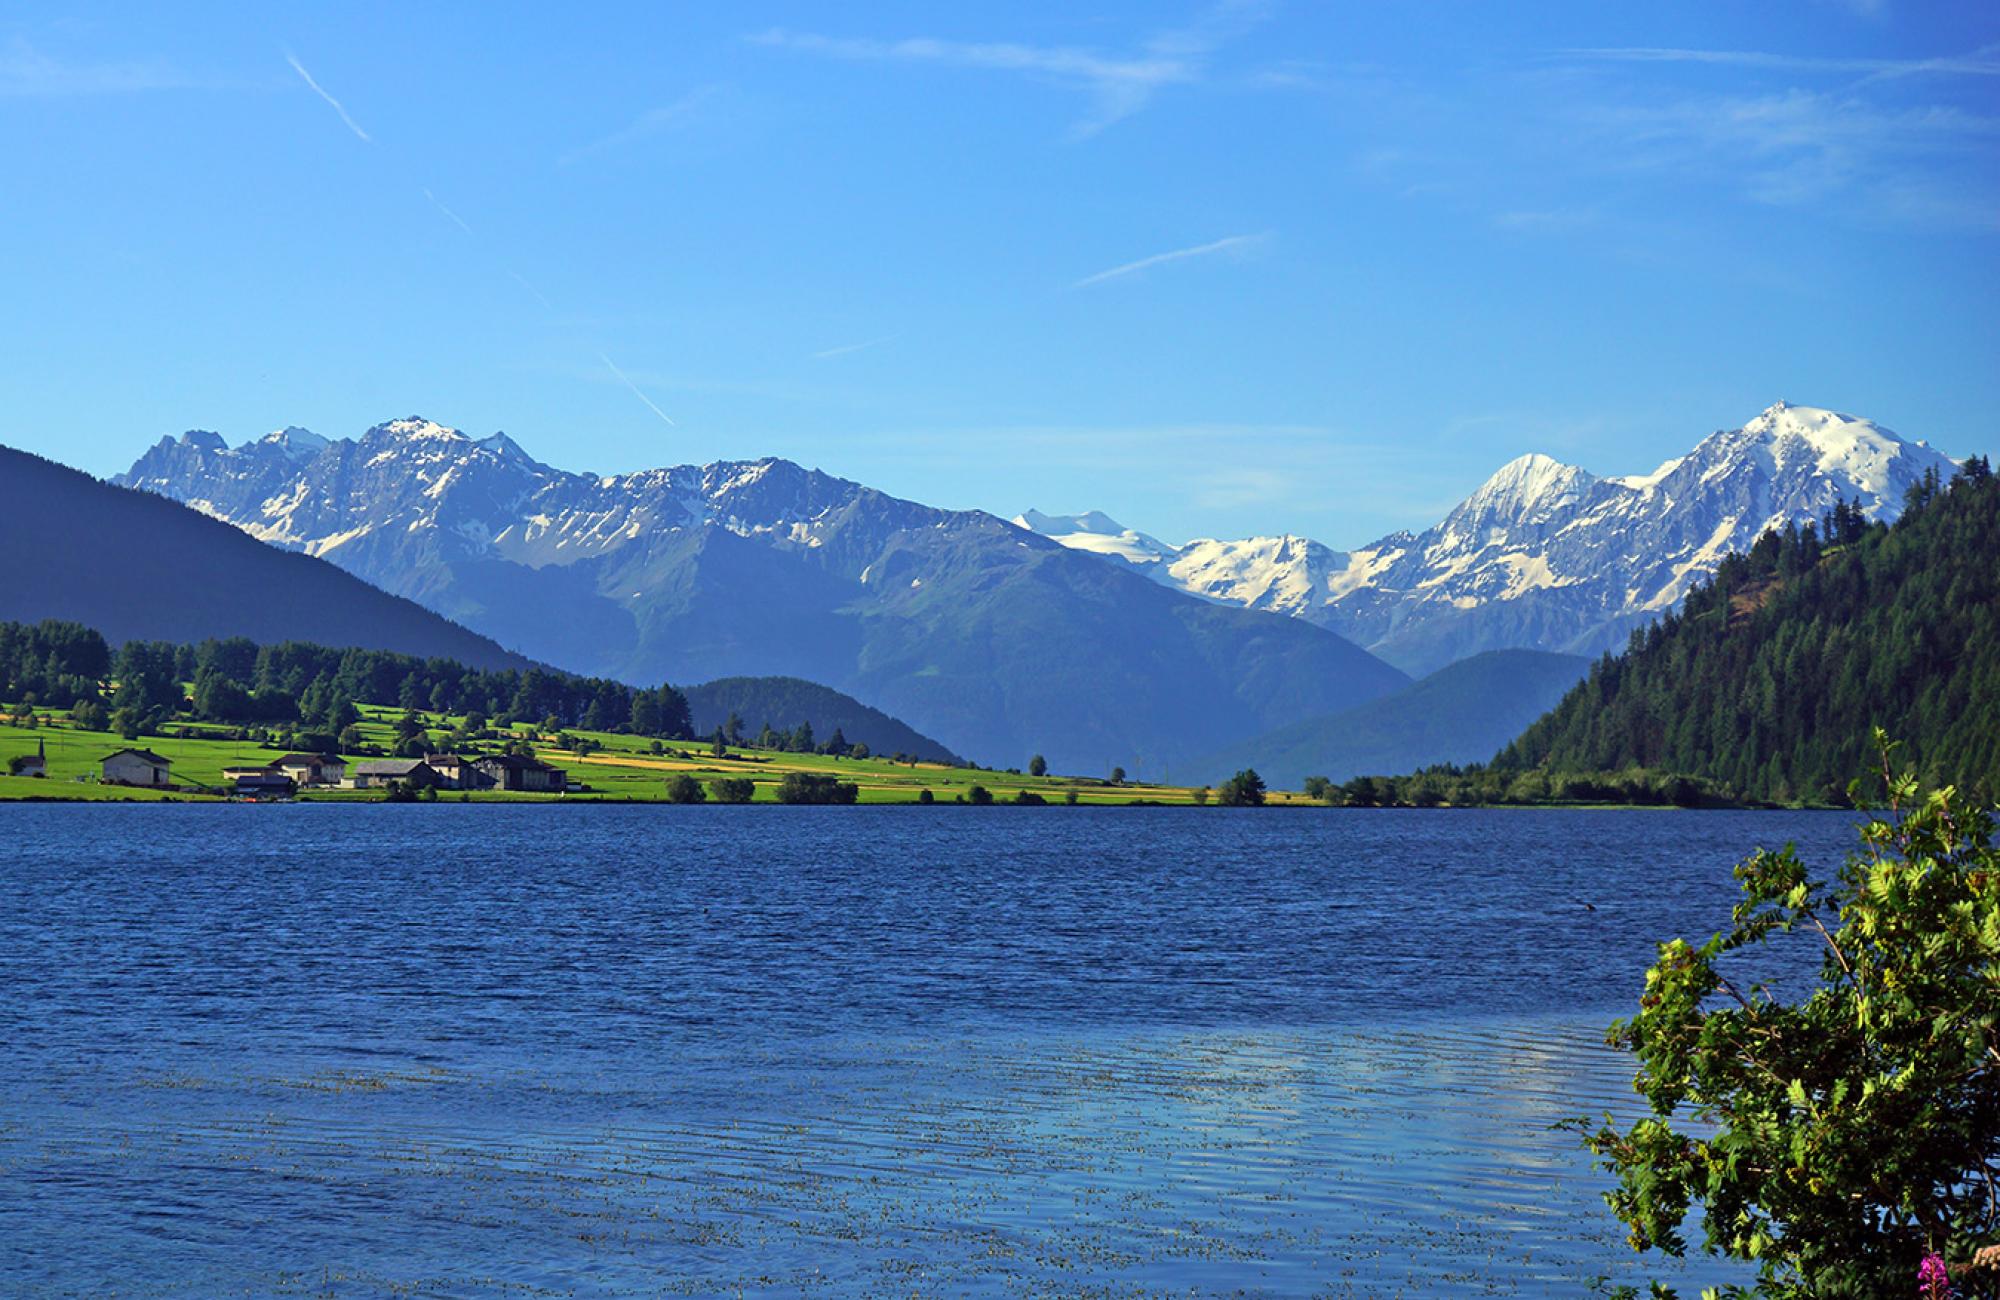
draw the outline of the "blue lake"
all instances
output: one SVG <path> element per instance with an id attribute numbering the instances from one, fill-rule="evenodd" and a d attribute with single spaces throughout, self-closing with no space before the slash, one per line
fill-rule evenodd
<path id="1" fill-rule="evenodd" d="M 0 807 L 8 849 L 0 923 L 0 1294 L 10 1295 L 1483 1295 L 1579 1294 L 1596 1278 L 1717 1280 L 1730 1272 L 1632 1256 L 1598 1198 L 1606 1182 L 1550 1123 L 1580 1113 L 1634 1114 L 1630 1063 L 1601 1045 L 1604 1023 L 1630 1010 L 1658 939 L 1712 932 L 1734 899 L 1729 867 L 1753 847 L 1793 841 L 1829 871 L 1852 842 L 1852 814 L 439 806 Z"/>

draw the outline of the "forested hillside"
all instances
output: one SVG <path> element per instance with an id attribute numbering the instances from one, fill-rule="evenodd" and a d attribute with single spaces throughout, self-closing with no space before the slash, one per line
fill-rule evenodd
<path id="1" fill-rule="evenodd" d="M 878 756 L 902 752 L 914 758 L 954 764 L 963 761 L 944 746 L 889 715 L 828 687 L 793 677 L 736 677 L 719 679 L 684 689 L 696 734 L 705 737 L 736 719 L 736 735 L 776 742 L 776 737 L 762 734 L 768 728 L 805 728 L 805 739 L 818 738 L 818 743 L 862 744 Z"/>
<path id="2" fill-rule="evenodd" d="M 1305 719 L 1225 751 L 1196 766 L 1195 777 L 1220 782 L 1231 773 L 1249 766 L 1278 788 L 1299 788 L 1312 775 L 1343 783 L 1359 773 L 1404 772 L 1427 766 L 1481 762 L 1560 700 L 1589 669 L 1591 661 L 1583 657 L 1516 649 L 1484 652 L 1445 667 L 1398 692 L 1338 714 Z"/>
<path id="3" fill-rule="evenodd" d="M 1727 558 L 1712 582 L 1691 592 L 1682 610 L 1635 636 L 1626 654 L 1601 660 L 1583 683 L 1496 758 L 1494 768 L 1609 772 L 1635 766 L 1701 778 L 1744 799 L 1839 801 L 1852 774 L 1871 767 L 1870 728 L 1880 725 L 1905 746 L 1904 757 L 1926 783 L 1958 785 L 1989 801 L 2000 796 L 2000 485 L 1984 458 L 1972 458 L 1946 485 L 1934 472 L 1912 487 L 1895 525 L 1870 524 L 1844 502 L 1814 526 L 1766 534 L 1748 553 Z"/>
<path id="4" fill-rule="evenodd" d="M 197 644 L 128 640 L 115 650 L 99 631 L 73 622 L 46 620 L 37 624 L 0 622 L 0 701 L 31 715 L 35 709 L 66 710 L 86 728 L 118 730 L 129 738 L 165 733 L 184 721 L 232 724 L 289 737 L 293 748 L 332 750 L 358 718 L 358 704 L 473 716 L 506 727 L 520 720 L 552 732 L 569 727 L 673 738 L 687 737 L 692 729 L 686 698 L 669 684 L 650 689 L 541 669 L 481 669 L 443 658 L 422 659 L 386 651 L 289 642 L 261 646 L 245 638 L 210 639 Z"/>

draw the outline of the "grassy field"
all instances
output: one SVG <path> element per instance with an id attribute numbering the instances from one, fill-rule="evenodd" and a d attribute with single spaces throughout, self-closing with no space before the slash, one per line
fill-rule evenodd
<path id="1" fill-rule="evenodd" d="M 755 784 L 754 803 L 776 802 L 777 783 L 790 771 L 820 772 L 857 785 L 861 804 L 915 804 L 926 788 L 940 804 L 969 799 L 972 786 L 983 786 L 1002 804 L 1025 789 L 1058 806 L 1073 793 L 1078 804 L 1125 805 L 1143 802 L 1189 806 L 1197 801 L 1192 788 L 1131 783 L 1115 786 L 1099 778 L 1020 775 L 931 764 L 904 764 L 876 758 L 856 759 L 729 746 L 727 758 L 715 758 L 706 742 L 665 742 L 663 754 L 652 754 L 650 739 L 614 733 L 571 731 L 567 735 L 596 742 L 602 748 L 582 756 L 560 749 L 523 726 L 514 734 L 532 742 L 540 760 L 566 769 L 589 790 L 560 796 L 492 791 L 469 792 L 471 801 L 522 802 L 660 802 L 669 778 L 684 772 L 704 783 L 720 777 L 749 777 Z M 147 748 L 170 760 L 175 784 L 212 787 L 220 794 L 224 767 L 265 764 L 285 750 L 222 738 L 227 728 L 195 723 L 192 738 L 152 736 L 129 742 L 113 733 L 72 729 L 60 715 L 33 730 L 0 723 L 0 772 L 10 756 L 34 752 L 39 739 L 47 745 L 48 777 L 42 780 L 0 777 L 0 801 L 33 797 L 93 799 L 159 798 L 159 793 L 97 785 L 98 763 L 107 755 L 124 747 Z M 390 750 L 401 710 L 363 706 L 360 727 L 368 744 Z M 305 791 L 300 797 L 316 801 L 380 801 L 382 791 Z M 426 713 L 438 741 L 461 719 Z M 1271 792 L 1271 804 L 1312 804 L 1302 793 Z M 439 799 L 460 800 L 461 792 L 440 791 Z"/>

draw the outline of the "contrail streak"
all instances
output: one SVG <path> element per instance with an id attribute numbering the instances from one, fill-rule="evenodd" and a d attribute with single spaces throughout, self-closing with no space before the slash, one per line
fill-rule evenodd
<path id="1" fill-rule="evenodd" d="M 472 234 L 472 229 L 462 218 L 435 196 L 428 187 L 422 189 L 423 194 L 441 213 L 455 224 L 468 235 Z"/>
<path id="2" fill-rule="evenodd" d="M 362 141 L 372 143 L 372 139 L 367 132 L 354 121 L 342 104 L 323 88 L 319 84 L 295 56 L 288 51 L 285 56 L 288 63 L 314 92 L 335 110 L 345 125 Z"/>
<path id="3" fill-rule="evenodd" d="M 538 288 L 517 272 L 509 270 L 507 274 L 533 296 L 546 309 L 553 311 L 553 303 Z"/>
<path id="4" fill-rule="evenodd" d="M 1072 288 L 1081 288 L 1139 272 L 1166 263 L 1223 252 L 1238 251 L 1261 244 L 1270 238 L 1269 232 L 1258 234 L 1235 235 L 1204 244 L 1157 254 L 1105 270 L 1080 279 L 1073 284 Z"/>
<path id="5" fill-rule="evenodd" d="M 670 426 L 674 426 L 676 422 L 659 407 L 605 354 L 600 352 L 600 358 L 611 372 L 636 396 L 663 421 Z"/>
<path id="6" fill-rule="evenodd" d="M 829 348 L 811 353 L 810 358 L 816 360 L 829 359 L 857 352 L 874 347 L 889 340 L 895 336 L 884 336 L 875 339 Z"/>

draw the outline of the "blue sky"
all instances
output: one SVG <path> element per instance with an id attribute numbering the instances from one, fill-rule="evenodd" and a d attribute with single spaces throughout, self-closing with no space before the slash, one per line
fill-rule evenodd
<path id="1" fill-rule="evenodd" d="M 1861 413 L 1956 454 L 2000 448 L 2000 11 L 1989 5 L 1801 2 L 1750 5 L 994 4 L 447 6 L 92 6 L 0 20 L 1 441 L 109 475 L 161 434 L 205 426 L 236 442 L 293 422 L 335 437 L 414 412 L 481 434 L 504 428 L 542 460 L 597 472 L 776 453 L 939 506 L 1107 512 L 1168 539 L 1292 531 L 1344 546 L 1433 520 L 1507 458 L 1536 449 L 1605 473 L 1639 472 L 1780 398 Z"/>

